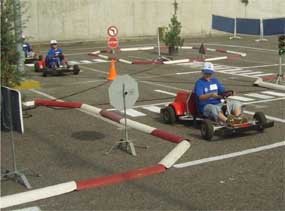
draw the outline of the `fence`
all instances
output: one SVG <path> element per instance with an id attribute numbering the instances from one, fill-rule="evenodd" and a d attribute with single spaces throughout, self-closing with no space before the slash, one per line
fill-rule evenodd
<path id="1" fill-rule="evenodd" d="M 252 35 L 259 35 L 260 39 L 256 41 L 265 40 L 264 36 L 276 35 L 285 34 L 285 17 L 279 18 L 263 19 L 235 18 L 225 17 L 216 15 L 212 15 L 212 29 L 213 29 L 233 34 L 233 38 L 238 38 L 237 34 Z"/>

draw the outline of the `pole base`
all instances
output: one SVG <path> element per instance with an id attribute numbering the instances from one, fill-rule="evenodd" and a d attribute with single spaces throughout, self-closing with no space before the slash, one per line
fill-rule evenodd
<path id="1" fill-rule="evenodd" d="M 243 39 L 239 36 L 233 36 L 229 37 L 230 40 L 235 39 Z"/>

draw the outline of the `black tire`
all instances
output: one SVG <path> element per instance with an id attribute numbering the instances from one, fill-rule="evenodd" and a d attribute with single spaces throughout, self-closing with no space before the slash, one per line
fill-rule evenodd
<path id="1" fill-rule="evenodd" d="M 206 119 L 207 120 L 204 120 L 202 121 L 200 130 L 202 138 L 208 141 L 211 141 L 214 135 L 214 129 L 213 125 L 211 121 Z"/>
<path id="2" fill-rule="evenodd" d="M 174 124 L 176 121 L 176 116 L 174 108 L 171 106 L 169 106 L 161 110 L 161 117 L 163 122 L 169 124 Z"/>
<path id="3" fill-rule="evenodd" d="M 40 67 L 38 63 L 36 62 L 34 65 L 35 72 L 39 72 L 40 71 Z"/>
<path id="4" fill-rule="evenodd" d="M 73 73 L 74 75 L 78 75 L 80 71 L 80 69 L 78 65 L 74 65 L 73 68 Z"/>
<path id="5" fill-rule="evenodd" d="M 265 116 L 263 112 L 256 112 L 253 117 L 253 118 L 258 126 L 259 126 L 257 130 L 262 132 L 264 130 L 264 126 L 267 122 L 266 116 Z"/>

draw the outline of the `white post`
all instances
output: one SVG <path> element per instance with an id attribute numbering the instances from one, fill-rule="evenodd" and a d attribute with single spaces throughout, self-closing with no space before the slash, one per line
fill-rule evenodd
<path id="1" fill-rule="evenodd" d="M 254 41 L 258 42 L 263 41 L 268 41 L 268 40 L 264 38 L 264 33 L 263 20 L 264 19 L 260 18 L 260 38 Z"/>
<path id="2" fill-rule="evenodd" d="M 235 39 L 241 39 L 241 37 L 237 36 L 237 29 L 236 31 L 237 25 L 237 18 L 235 18 L 234 21 L 234 35 L 229 38 L 230 40 Z"/>

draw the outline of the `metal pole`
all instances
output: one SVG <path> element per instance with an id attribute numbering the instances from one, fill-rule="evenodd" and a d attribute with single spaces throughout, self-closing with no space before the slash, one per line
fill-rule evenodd
<path id="1" fill-rule="evenodd" d="M 280 84 L 283 79 L 282 64 L 282 55 L 280 55 L 279 58 L 279 72 L 277 76 L 276 83 L 279 84 Z"/>
<path id="2" fill-rule="evenodd" d="M 20 0 L 13 0 L 14 14 L 14 18 L 15 34 L 17 46 L 16 49 L 19 55 L 17 63 L 17 70 L 22 72 L 23 70 L 24 72 L 24 62 L 25 58 L 24 53 L 22 47 L 22 41 L 21 43 L 22 37 L 22 29 L 21 12 L 21 5 Z"/>
<path id="3" fill-rule="evenodd" d="M 159 30 L 159 29 L 158 27 L 158 31 L 157 42 L 158 54 L 159 60 L 161 57 L 160 44 Z"/>
<path id="4" fill-rule="evenodd" d="M 125 84 L 123 84 L 123 99 L 124 115 L 124 123 L 125 129 L 124 127 L 125 131 L 124 129 L 125 135 L 125 141 L 128 141 L 128 135 L 127 126 L 127 122 L 126 107 L 126 98 L 125 100 L 127 93 L 125 90 Z"/>

